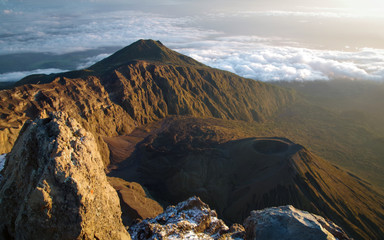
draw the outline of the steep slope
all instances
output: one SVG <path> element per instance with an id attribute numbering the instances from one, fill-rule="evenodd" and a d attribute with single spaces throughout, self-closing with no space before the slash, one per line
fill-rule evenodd
<path id="1" fill-rule="evenodd" d="M 276 128 L 284 129 L 287 137 L 293 140 L 304 144 L 317 154 L 332 162 L 351 170 L 384 190 L 384 154 L 383 150 L 384 128 L 384 109 L 382 105 L 384 101 L 384 83 L 365 81 L 348 81 L 337 80 L 333 81 L 295 82 L 275 83 L 284 86 L 293 88 L 301 98 L 305 100 L 305 103 L 297 104 L 286 109 L 274 119 L 276 123 Z"/>
<path id="2" fill-rule="evenodd" d="M 34 119 L 39 116 L 47 116 L 47 112 L 56 111 L 62 111 L 67 113 L 78 121 L 87 130 L 93 133 L 97 140 L 105 165 L 109 164 L 109 154 L 107 146 L 99 135 L 115 136 L 121 133 L 129 132 L 132 128 L 133 124 L 132 118 L 119 106 L 113 103 L 109 98 L 108 94 L 97 78 L 93 77 L 88 77 L 84 79 L 71 79 L 58 77 L 52 82 L 48 84 L 38 85 L 25 85 L 13 89 L 0 91 L 0 152 L 5 153 L 10 151 L 25 121 L 29 119 Z"/>
<path id="3" fill-rule="evenodd" d="M 107 180 L 104 170 L 104 166 L 93 135 L 82 128 L 79 123 L 64 113 L 57 112 L 44 119 L 38 119 L 25 125 L 12 151 L 7 156 L 7 160 L 4 172 L 4 179 L 0 184 L 0 239 L 56 239 L 67 240 L 80 239 L 84 240 L 103 239 L 110 239 L 129 240 L 130 237 L 122 223 L 121 216 L 121 211 L 117 194 Z"/>
<path id="4" fill-rule="evenodd" d="M 293 92 L 278 87 L 237 76 L 228 72 L 210 68 L 186 56 L 179 54 L 152 40 L 140 40 L 85 70 L 43 76 L 39 75 L 26 78 L 18 83 L 23 85 L 13 89 L 0 91 L 0 153 L 6 153 L 10 150 L 25 120 L 35 118 L 44 111 L 61 111 L 70 112 L 73 117 L 83 124 L 85 128 L 98 136 L 115 136 L 119 134 L 129 133 L 134 125 L 139 125 L 171 115 L 211 116 L 226 119 L 235 119 L 251 121 L 262 121 L 272 115 L 278 110 L 295 100 Z M 100 140 L 100 150 L 104 143 Z M 104 162 L 108 161 L 105 153 Z"/>
<path id="5" fill-rule="evenodd" d="M 383 239 L 384 229 L 384 197 L 375 191 L 368 183 L 316 156 L 303 147 L 283 138 L 270 137 L 242 138 L 242 134 L 236 127 L 228 128 L 223 122 L 212 119 L 206 120 L 192 118 L 166 119 L 160 127 L 154 130 L 151 135 L 138 145 L 136 150 L 110 174 L 131 181 L 135 181 L 145 186 L 156 200 L 165 205 L 169 203 L 173 204 L 193 195 L 197 195 L 218 211 L 219 216 L 230 222 L 241 222 L 254 209 L 261 209 L 272 206 L 289 205 L 321 215 L 331 219 L 356 239 Z"/>

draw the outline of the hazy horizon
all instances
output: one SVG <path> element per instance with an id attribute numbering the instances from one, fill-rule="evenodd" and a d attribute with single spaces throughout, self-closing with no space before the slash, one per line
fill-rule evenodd
<path id="1" fill-rule="evenodd" d="M 286 2 L 281 0 L 267 1 L 252 1 L 244 0 L 233 2 L 225 1 L 179 0 L 141 1 L 107 0 L 57 1 L 37 0 L 13 1 L 1 0 L 0 5 L 0 58 L 5 59 L 12 55 L 26 53 L 41 53 L 62 54 L 94 50 L 98 50 L 76 61 L 71 69 L 62 69 L 52 64 L 42 69 L 20 69 L 16 71 L 4 70 L 0 73 L 0 81 L 14 81 L 32 73 L 47 73 L 71 70 L 88 66 L 112 53 L 112 48 L 100 49 L 104 47 L 124 47 L 139 39 L 150 39 L 159 40 L 168 47 L 194 58 L 210 66 L 230 71 L 242 76 L 264 81 L 279 80 L 323 80 L 342 79 L 384 81 L 384 33 L 382 29 L 384 4 L 376 1 L 352 1 L 340 0 L 316 2 L 299 0 Z"/>

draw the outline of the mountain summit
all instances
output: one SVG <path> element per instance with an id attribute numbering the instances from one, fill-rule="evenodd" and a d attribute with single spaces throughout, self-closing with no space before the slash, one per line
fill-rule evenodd
<path id="1" fill-rule="evenodd" d="M 148 40 L 138 40 L 132 44 L 118 51 L 112 55 L 97 63 L 90 67 L 89 69 L 98 71 L 108 69 L 115 68 L 133 61 L 138 61 L 142 60 L 152 62 L 164 64 L 169 64 L 183 66 L 191 66 L 206 67 L 206 66 L 189 57 L 176 52 L 164 46 L 160 41 Z"/>

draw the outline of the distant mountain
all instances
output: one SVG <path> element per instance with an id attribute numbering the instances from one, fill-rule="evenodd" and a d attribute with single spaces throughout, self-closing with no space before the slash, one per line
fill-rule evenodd
<path id="1" fill-rule="evenodd" d="M 164 46 L 160 41 L 146 40 L 140 40 L 118 51 L 112 55 L 100 61 L 89 68 L 91 70 L 99 71 L 104 71 L 107 69 L 114 69 L 133 61 L 137 61 L 142 60 L 160 64 L 162 65 L 167 64 L 181 66 L 208 67 L 203 64 L 189 57 L 176 52 Z"/>

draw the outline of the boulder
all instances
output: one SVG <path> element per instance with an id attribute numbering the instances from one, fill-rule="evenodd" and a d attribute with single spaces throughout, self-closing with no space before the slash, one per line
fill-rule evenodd
<path id="1" fill-rule="evenodd" d="M 0 184 L 0 238 L 5 239 L 102 239 L 131 239 L 122 223 L 121 212 L 118 195 L 108 182 L 103 169 L 103 163 L 94 136 L 82 128 L 77 121 L 62 112 L 57 112 L 44 119 L 39 119 L 25 124 L 12 150 L 8 155 L 3 174 L 4 179 Z"/>
<path id="2" fill-rule="evenodd" d="M 192 239 L 234 239 L 236 238 L 243 239 L 244 229 L 241 225 L 235 225 L 230 229 L 222 220 L 218 219 L 215 211 L 210 209 L 208 205 L 204 203 L 197 197 L 191 197 L 189 199 L 174 206 L 169 206 L 164 212 L 155 218 L 150 218 L 134 225 L 129 229 L 132 239 Z"/>
<path id="3" fill-rule="evenodd" d="M 272 239 L 287 240 L 294 240 L 298 239 L 305 240 L 349 240 L 350 238 L 346 235 L 342 229 L 332 222 L 314 214 L 304 211 L 299 210 L 290 205 L 286 206 L 274 207 L 256 211 L 252 211 L 250 216 L 244 221 L 244 226 L 246 230 L 246 239 L 251 240 L 255 239 L 260 240 L 268 240 Z"/>

